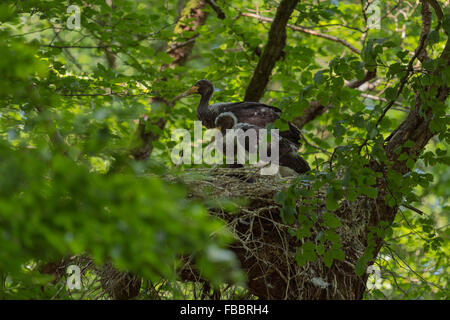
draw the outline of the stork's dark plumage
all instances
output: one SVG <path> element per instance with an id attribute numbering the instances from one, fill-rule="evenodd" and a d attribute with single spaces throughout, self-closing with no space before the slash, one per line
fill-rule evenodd
<path id="1" fill-rule="evenodd" d="M 259 129 L 265 129 L 267 125 L 275 121 L 280 118 L 282 111 L 278 108 L 257 102 L 217 103 L 208 105 L 214 91 L 214 86 L 209 80 L 199 80 L 192 88 L 185 92 L 182 96 L 186 96 L 197 93 L 201 95 L 201 99 L 197 109 L 197 116 L 204 126 L 208 128 L 221 128 L 223 134 L 225 134 L 227 129 L 242 129 L 244 132 L 250 129 L 254 129 L 259 133 Z M 298 173 L 303 173 L 310 170 L 308 163 L 296 152 L 301 144 L 299 141 L 301 135 L 300 130 L 289 122 L 289 130 L 280 132 L 279 137 L 279 165 L 288 167 L 294 170 Z M 245 149 L 248 151 L 256 146 L 251 146 L 246 142 Z"/>
<path id="2" fill-rule="evenodd" d="M 225 112 L 230 112 L 234 114 L 237 119 L 237 123 L 245 123 L 259 127 L 264 128 L 269 124 L 280 118 L 282 111 L 275 107 L 258 102 L 215 103 L 209 106 L 209 101 L 213 95 L 214 87 L 210 81 L 206 80 L 199 80 L 193 87 L 184 93 L 185 96 L 197 93 L 201 95 L 201 99 L 197 109 L 197 116 L 198 118 L 206 128 L 216 128 L 215 119 L 221 114 Z M 289 130 L 280 132 L 280 136 L 292 142 L 295 146 L 300 147 L 300 130 L 290 123 L 289 124 Z"/>

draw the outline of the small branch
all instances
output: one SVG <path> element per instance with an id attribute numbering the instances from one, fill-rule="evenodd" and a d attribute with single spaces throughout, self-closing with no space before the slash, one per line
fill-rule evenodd
<path id="1" fill-rule="evenodd" d="M 257 46 L 253 48 L 248 42 L 245 38 L 244 34 L 236 30 L 235 30 L 232 25 L 230 29 L 236 34 L 236 35 L 240 37 L 244 45 L 251 50 L 259 57 L 261 56 L 261 49 Z M 226 17 L 225 13 L 222 10 L 213 0 L 206 0 L 207 3 L 215 10 L 217 14 L 219 19 L 224 20 Z M 237 16 L 233 19 L 235 21 L 239 19 L 242 15 L 241 11 L 239 11 Z"/>
<path id="2" fill-rule="evenodd" d="M 306 145 L 319 150 L 323 153 L 327 154 L 331 154 L 331 152 L 327 151 L 327 150 L 320 147 L 309 142 L 303 134 L 301 137 Z"/>
<path id="3" fill-rule="evenodd" d="M 67 147 L 65 142 L 62 136 L 57 128 L 54 124 L 52 119 L 50 115 L 46 115 L 45 112 L 47 112 L 44 108 L 40 106 L 36 106 L 35 108 L 38 114 L 42 117 L 48 132 L 48 135 L 52 144 L 54 148 L 62 152 L 62 154 L 66 155 L 67 151 Z"/>
<path id="4" fill-rule="evenodd" d="M 31 34 L 36 33 L 37 33 L 48 30 L 53 28 L 53 26 L 49 27 L 33 31 L 20 34 L 15 34 L 8 36 L 11 37 L 20 37 Z"/>
<path id="5" fill-rule="evenodd" d="M 380 101 L 387 102 L 387 99 L 378 96 L 367 94 L 362 93 L 361 95 L 362 97 L 374 100 Z M 409 109 L 404 108 L 402 109 L 397 108 L 396 110 L 404 111 L 405 112 L 409 112 Z M 402 106 L 404 106 L 399 102 L 395 102 L 395 105 Z"/>
<path id="6" fill-rule="evenodd" d="M 169 54 L 173 52 L 177 49 L 181 48 L 190 44 L 194 42 L 199 36 L 199 34 L 196 35 L 190 39 L 184 42 L 173 44 L 171 48 L 167 50 L 167 54 L 168 52 Z"/>
<path id="7" fill-rule="evenodd" d="M 43 47 L 47 47 L 59 49 L 68 49 L 72 48 L 85 49 L 105 49 L 110 47 L 108 46 L 88 46 L 64 45 L 56 45 L 44 44 L 39 46 Z"/>
<path id="8" fill-rule="evenodd" d="M 420 153 L 425 147 L 429 141 L 436 133 L 431 132 L 429 124 L 434 117 L 433 108 L 422 105 L 424 104 L 419 93 L 416 96 L 416 100 L 414 108 L 412 108 L 407 117 L 385 140 L 385 149 L 389 160 L 393 161 L 393 168 L 403 174 L 409 171 L 406 165 L 405 161 L 398 161 L 398 155 L 395 151 L 399 146 L 403 146 L 406 141 L 411 141 L 415 143 L 410 147 L 406 151 L 411 158 L 416 159 Z M 428 91 L 432 88 L 437 92 L 434 98 L 441 103 L 445 103 L 449 95 L 450 91 L 448 83 L 444 83 L 440 85 L 432 84 L 423 90 Z M 444 68 L 450 67 L 450 38 L 448 38 L 445 47 L 439 58 L 443 66 L 433 72 L 433 76 L 438 77 Z M 418 49 L 425 45 L 426 35 L 421 39 Z M 415 56 L 419 55 L 421 50 L 416 50 Z"/>
<path id="9" fill-rule="evenodd" d="M 372 71 L 367 71 L 364 77 L 360 80 L 355 80 L 347 84 L 347 87 L 355 89 L 359 87 L 365 83 L 375 78 L 377 74 L 376 70 Z"/>
<path id="10" fill-rule="evenodd" d="M 353 27 L 345 24 L 339 23 L 335 23 L 333 24 L 321 24 L 307 27 L 309 30 L 314 29 L 319 29 L 331 27 L 340 27 L 355 31 L 360 32 L 358 33 L 363 33 L 364 31 L 356 27 Z"/>
<path id="11" fill-rule="evenodd" d="M 291 29 L 295 31 L 298 31 L 307 34 L 322 38 L 339 43 L 345 46 L 355 53 L 359 55 L 362 54 L 360 50 L 356 48 L 346 41 L 334 36 L 332 36 L 312 30 L 311 29 L 299 26 L 287 24 L 286 26 Z M 272 22 L 275 20 L 274 19 L 266 17 L 251 13 L 242 13 L 242 17 L 243 16 L 254 18 L 259 20 L 263 22 Z"/>
<path id="12" fill-rule="evenodd" d="M 406 204 L 402 204 L 400 205 L 415 212 L 421 215 L 427 215 L 424 212 L 412 206 Z"/>
<path id="13" fill-rule="evenodd" d="M 314 101 L 310 103 L 310 107 L 305 110 L 302 116 L 301 116 L 294 121 L 296 126 L 300 129 L 304 127 L 305 125 L 325 112 L 326 108 L 326 107 L 321 104 L 321 103 L 317 101 Z"/>
<path id="14" fill-rule="evenodd" d="M 125 92 L 116 92 L 96 93 L 75 93 L 73 94 L 59 93 L 59 95 L 69 97 L 89 97 L 108 96 L 129 97 L 136 97 L 140 96 L 149 95 L 149 93 L 132 94 L 128 94 L 125 90 Z"/>
<path id="15" fill-rule="evenodd" d="M 319 101 L 314 101 L 310 103 L 310 107 L 304 111 L 303 115 L 298 118 L 294 121 L 297 126 L 301 129 L 308 123 L 316 118 L 325 112 L 329 107 L 325 107 Z M 376 70 L 374 71 L 367 71 L 363 79 L 361 80 L 356 80 L 345 85 L 350 88 L 356 89 L 357 88 L 376 77 Z"/>
<path id="16" fill-rule="evenodd" d="M 70 61 L 81 71 L 82 71 L 82 67 L 77 61 L 75 57 L 71 54 L 70 50 L 64 49 L 62 49 L 62 53 L 65 54 L 69 61 Z M 58 40 L 62 41 L 62 40 L 59 34 L 62 31 L 57 31 L 53 24 L 51 28 L 53 29 L 55 35 L 54 39 L 58 39 Z M 53 40 L 52 41 L 53 43 Z"/>
<path id="17" fill-rule="evenodd" d="M 206 0 L 206 1 L 213 9 L 216 13 L 218 17 L 218 18 L 222 20 L 226 18 L 226 16 L 224 12 L 222 10 L 216 3 L 214 0 Z"/>

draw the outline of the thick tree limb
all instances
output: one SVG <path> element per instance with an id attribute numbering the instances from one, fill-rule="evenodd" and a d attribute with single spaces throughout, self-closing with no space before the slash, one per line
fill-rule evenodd
<path id="1" fill-rule="evenodd" d="M 269 32 L 268 41 L 260 58 L 249 85 L 247 88 L 244 100 L 247 101 L 259 101 L 263 95 L 275 64 L 280 58 L 286 42 L 286 27 L 289 19 L 299 0 L 282 0 L 278 8 Z"/>
<path id="2" fill-rule="evenodd" d="M 388 164 L 380 164 L 375 161 L 371 162 L 370 166 L 372 170 L 380 172 L 384 175 L 388 165 L 392 164 L 391 168 L 402 174 L 406 173 L 410 170 L 406 165 L 405 161 L 398 161 L 398 154 L 394 151 L 400 146 L 404 146 L 406 141 L 411 141 L 415 144 L 408 148 L 402 148 L 402 153 L 406 151 L 411 158 L 416 159 L 420 153 L 425 147 L 434 134 L 430 130 L 429 125 L 434 116 L 432 107 L 427 105 L 426 101 L 422 101 L 420 94 L 416 94 L 416 104 L 412 108 L 407 117 L 385 142 L 385 148 L 388 159 L 392 161 Z M 377 185 L 378 195 L 376 199 L 367 199 L 367 205 L 358 205 L 359 213 L 355 216 L 368 222 L 363 231 L 357 235 L 360 242 L 367 246 L 367 239 L 371 233 L 370 229 L 379 225 L 381 221 L 392 223 L 396 215 L 398 208 L 397 206 L 391 207 L 387 205 L 385 198 L 390 192 L 386 179 L 382 178 L 377 180 Z M 437 89 L 435 98 L 438 102 L 444 104 L 449 94 L 449 85 L 445 83 L 438 87 L 432 83 L 429 88 L 425 88 L 422 90 L 430 92 L 430 89 Z M 450 66 L 450 41 L 447 40 L 446 46 L 439 59 L 440 67 L 433 73 L 436 77 L 442 69 Z M 361 299 L 364 293 L 367 274 L 365 274 L 359 283 L 355 279 L 349 291 L 357 292 L 356 298 Z M 418 59 L 424 51 L 426 42 L 426 32 L 422 32 L 417 49 L 415 50 L 414 59 Z M 376 257 L 384 242 L 383 237 L 376 237 L 376 245 L 371 252 L 373 258 L 372 262 Z M 428 29 L 428 15 L 427 4 L 423 4 L 426 8 L 422 9 L 423 17 L 423 29 Z M 341 204 L 339 211 L 343 212 L 347 204 L 345 202 Z M 356 201 L 362 204 L 364 197 L 360 197 Z M 334 276 L 340 278 L 340 272 L 336 272 Z"/>
<path id="3" fill-rule="evenodd" d="M 295 125 L 300 129 L 304 127 L 305 125 L 319 116 L 325 112 L 326 108 L 326 107 L 321 104 L 321 103 L 317 101 L 313 101 L 311 102 L 310 103 L 310 107 L 305 110 L 302 116 L 294 120 Z"/>
<path id="4" fill-rule="evenodd" d="M 372 71 L 367 71 L 363 79 L 359 80 L 355 80 L 347 84 L 348 89 L 349 88 L 356 89 L 358 88 L 369 81 L 375 78 L 377 74 L 376 71 L 376 70 Z"/>
<path id="5" fill-rule="evenodd" d="M 396 95 L 394 99 L 390 100 L 383 110 L 383 112 L 376 122 L 377 127 L 381 122 L 387 113 L 392 107 L 395 103 L 405 87 L 410 75 L 413 71 L 413 66 L 416 59 L 419 59 L 422 63 L 429 59 L 426 48 L 427 38 L 431 28 L 432 17 L 431 12 L 429 8 L 429 4 L 427 0 L 422 1 L 422 28 L 417 48 L 416 48 L 413 56 L 410 60 L 407 67 L 407 71 L 404 76 L 400 79 L 399 88 Z M 419 100 L 419 96 L 417 94 L 416 99 L 416 105 L 414 109 L 410 112 L 410 116 L 412 114 L 420 108 L 421 104 Z M 367 137 L 361 146 L 361 148 L 367 143 L 368 139 Z M 386 139 L 388 140 L 391 138 L 392 134 Z"/>
<path id="6" fill-rule="evenodd" d="M 180 34 L 184 32 L 194 32 L 205 23 L 207 16 L 207 12 L 205 11 L 206 1 L 204 0 L 189 0 L 183 10 L 182 15 L 175 28 L 175 33 Z M 189 38 L 175 41 L 169 44 L 170 49 L 168 53 L 175 60 L 169 65 L 172 67 L 180 66 L 184 64 L 191 53 L 195 43 L 195 41 L 190 41 L 198 37 L 198 33 Z"/>
<path id="7" fill-rule="evenodd" d="M 407 151 L 408 154 L 415 159 L 434 135 L 429 128 L 430 123 L 434 116 L 431 106 L 424 105 L 419 94 L 417 94 L 415 107 L 411 111 L 406 118 L 400 125 L 386 140 L 385 148 L 389 159 L 394 161 L 394 168 L 399 171 L 404 173 L 408 170 L 404 161 L 397 161 L 398 155 L 393 151 L 400 146 L 404 146 L 405 142 L 410 141 L 414 142 L 413 147 L 402 149 L 402 152 Z M 445 84 L 437 88 L 437 93 L 436 100 L 444 104 L 449 95 L 449 85 Z M 447 67 L 450 66 L 450 40 L 448 40 L 440 59 Z M 439 71 L 438 69 L 434 74 L 437 75 Z"/>
<path id="8" fill-rule="evenodd" d="M 407 166 L 405 161 L 398 161 L 399 154 L 394 151 L 399 147 L 402 147 L 401 153 L 407 153 L 412 160 L 416 160 L 420 153 L 434 135 L 430 129 L 430 123 L 434 116 L 433 109 L 422 99 L 419 92 L 416 96 L 415 106 L 411 110 L 407 117 L 399 126 L 385 141 L 385 151 L 390 163 L 381 165 L 372 160 L 371 169 L 384 173 L 388 165 L 394 170 L 402 174 L 406 173 L 411 170 Z M 375 204 L 368 213 L 371 217 L 371 225 L 374 226 L 381 221 L 386 221 L 392 223 L 398 210 L 398 206 L 390 207 L 386 204 L 385 196 L 391 192 L 385 179 L 380 179 L 377 181 L 378 197 Z M 422 90 L 438 89 L 435 98 L 437 102 L 444 104 L 449 95 L 449 85 L 445 83 L 437 87 L 434 83 Z M 440 66 L 433 74 L 437 77 L 442 69 L 450 67 L 450 40 L 448 39 L 445 47 L 439 59 Z M 422 32 L 417 49 L 415 50 L 414 59 L 420 56 L 425 49 L 426 39 L 426 32 Z M 423 19 L 422 30 L 428 30 L 428 5 L 427 1 L 422 1 L 422 17 Z M 383 238 L 377 238 L 377 246 L 373 252 L 373 257 L 376 257 L 383 243 Z M 408 141 L 414 143 L 406 149 L 403 145 Z"/>

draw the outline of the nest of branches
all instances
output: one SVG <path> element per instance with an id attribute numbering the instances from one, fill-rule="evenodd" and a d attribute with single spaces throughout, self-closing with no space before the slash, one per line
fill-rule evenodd
<path id="1" fill-rule="evenodd" d="M 100 266 L 95 264 L 89 255 L 80 255 L 63 258 L 59 261 L 46 264 L 39 269 L 42 274 L 53 275 L 54 279 L 52 285 L 59 285 L 60 289 L 56 293 L 51 299 L 62 299 L 66 298 L 79 299 L 87 299 L 96 300 L 108 298 L 116 300 L 126 300 L 134 298 L 139 295 L 141 287 L 141 278 L 128 272 L 122 272 L 113 267 L 110 262 Z M 70 275 L 68 272 L 70 266 L 77 266 L 78 270 L 72 269 L 72 275 L 78 276 L 77 272 L 79 272 L 80 286 L 76 288 L 75 282 L 71 280 Z M 69 285 L 74 285 L 73 289 L 78 290 L 63 290 Z"/>
<path id="2" fill-rule="evenodd" d="M 335 260 L 331 267 L 326 267 L 321 258 L 300 267 L 296 259 L 297 251 L 305 241 L 317 242 L 317 236 L 327 230 L 320 222 L 313 226 L 313 235 L 307 239 L 299 239 L 295 233 L 298 222 L 290 225 L 285 223 L 281 216 L 281 206 L 274 201 L 275 195 L 291 185 L 295 177 L 265 176 L 259 174 L 258 168 L 217 168 L 211 169 L 202 168 L 188 170 L 182 174 L 181 179 L 188 186 L 189 197 L 209 200 L 213 204 L 209 213 L 225 221 L 228 229 L 234 234 L 235 242 L 229 247 L 237 256 L 248 278 L 248 289 L 251 294 L 261 299 L 358 299 L 361 292 L 342 292 L 354 285 L 354 280 L 364 287 L 364 279 L 355 276 L 355 264 L 364 252 L 365 246 L 362 240 L 366 231 L 366 227 L 369 223 L 368 218 L 360 213 L 374 206 L 373 199 L 363 198 L 353 203 L 343 203 L 336 214 L 343 224 L 336 230 L 342 240 L 342 248 L 346 257 L 344 261 Z M 325 191 L 315 192 L 315 205 L 313 214 L 319 217 L 326 211 L 325 202 Z M 181 272 L 183 279 L 192 281 L 201 279 L 192 266 L 187 266 Z M 232 212 L 227 211 L 225 206 L 221 206 L 223 199 L 234 200 L 236 207 Z M 296 207 L 301 207 L 306 199 L 299 198 Z M 300 183 L 300 187 L 311 188 L 306 182 Z"/>
<path id="3" fill-rule="evenodd" d="M 274 201 L 275 194 L 288 188 L 294 181 L 295 177 L 265 176 L 259 174 L 259 168 L 246 168 L 204 168 L 188 169 L 180 175 L 164 177 L 170 183 L 182 183 L 187 186 L 189 198 L 207 200 L 210 214 L 224 221 L 234 236 L 234 241 L 229 247 L 236 255 L 247 278 L 247 289 L 243 291 L 232 284 L 226 285 L 222 288 L 210 288 L 188 256 L 184 266 L 179 272 L 181 280 L 190 284 L 187 289 L 190 293 L 184 298 L 208 299 L 359 299 L 362 295 L 367 277 L 358 277 L 355 273 L 356 262 L 364 253 L 367 228 L 374 216 L 360 213 L 372 211 L 376 204 L 375 200 L 363 197 L 354 202 L 343 202 L 335 213 L 342 223 L 335 231 L 339 234 L 345 256 L 343 261 L 335 260 L 330 268 L 326 266 L 321 257 L 300 267 L 296 258 L 298 249 L 307 241 L 317 243 L 320 234 L 326 232 L 326 228 L 320 222 L 321 215 L 326 211 L 324 190 L 314 193 L 314 208 L 310 214 L 318 216 L 317 223 L 312 226 L 312 235 L 306 239 L 297 237 L 295 232 L 299 225 L 298 220 L 292 224 L 286 224 L 281 217 L 282 206 Z M 85 282 L 82 288 L 89 288 L 85 294 L 91 299 L 129 299 L 139 297 L 146 299 L 170 299 L 164 284 L 151 284 L 128 272 L 117 271 L 111 264 L 96 267 L 89 257 L 83 256 L 64 259 L 60 262 L 44 268 L 43 273 L 56 273 L 71 264 L 79 264 Z M 311 199 L 298 198 L 297 209 L 307 201 L 311 205 Z M 303 189 L 312 187 L 306 182 L 295 181 Z M 234 204 L 230 210 L 230 200 Z M 147 285 L 143 290 L 140 285 Z"/>

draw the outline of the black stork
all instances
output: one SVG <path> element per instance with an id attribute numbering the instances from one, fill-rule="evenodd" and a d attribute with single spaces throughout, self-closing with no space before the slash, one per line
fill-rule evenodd
<path id="1" fill-rule="evenodd" d="M 279 150 L 278 159 L 276 159 L 276 164 L 285 167 L 289 168 L 300 174 L 310 171 L 310 166 L 297 152 L 297 146 L 289 140 L 281 136 L 278 136 Z M 226 135 L 230 133 L 230 131 L 234 130 L 238 133 L 244 134 L 250 130 L 255 130 L 256 136 L 259 142 L 259 129 L 265 129 L 249 123 L 241 123 L 237 122 L 237 118 L 232 112 L 222 112 L 215 120 L 215 127 L 219 128 L 226 139 Z M 244 140 L 244 147 L 246 151 L 253 152 L 257 152 L 257 146 L 253 146 L 249 145 L 248 140 Z M 271 158 L 271 143 L 267 143 L 268 149 L 267 155 Z"/>
<path id="2" fill-rule="evenodd" d="M 214 86 L 209 80 L 198 80 L 195 85 L 181 95 L 186 96 L 194 94 L 201 94 L 201 99 L 197 109 L 197 117 L 207 129 L 215 128 L 215 119 L 221 114 L 225 112 L 231 112 L 236 118 L 238 123 L 247 123 L 262 128 L 266 128 L 266 126 L 280 118 L 282 111 L 275 107 L 258 102 L 215 103 L 208 105 L 214 91 Z M 289 123 L 289 130 L 279 132 L 280 136 L 292 142 L 297 148 L 301 146 L 300 140 L 301 136 L 300 130 L 291 123 Z"/>
<path id="3" fill-rule="evenodd" d="M 196 84 L 180 96 L 188 96 L 194 94 L 201 94 L 201 99 L 197 109 L 197 117 L 206 128 L 220 128 L 224 134 L 226 129 L 240 129 L 244 131 L 251 129 L 257 130 L 266 128 L 266 126 L 280 118 L 282 111 L 275 107 L 258 102 L 215 103 L 210 105 L 209 102 L 214 92 L 214 86 L 210 81 L 203 79 L 196 82 Z M 296 152 L 301 144 L 299 141 L 301 137 L 300 130 L 289 122 L 289 130 L 281 131 L 279 135 L 279 165 L 288 167 L 301 174 L 310 170 L 308 163 Z M 252 147 L 246 146 L 247 150 Z"/>

